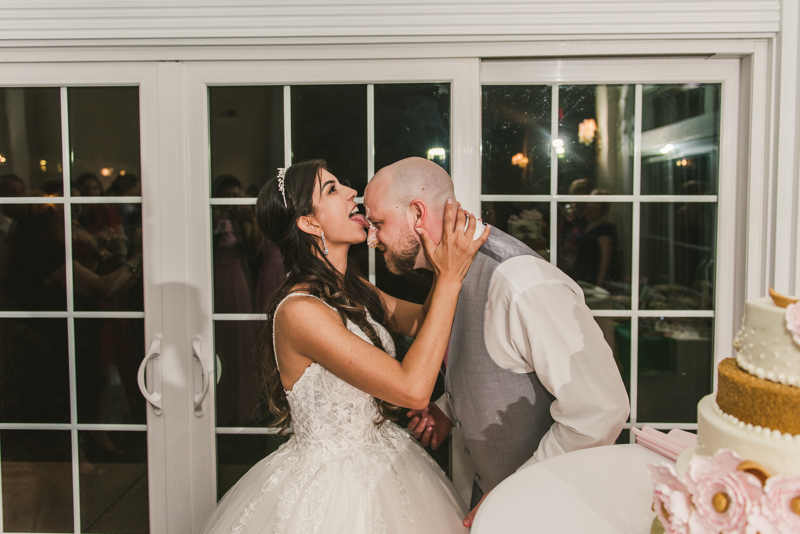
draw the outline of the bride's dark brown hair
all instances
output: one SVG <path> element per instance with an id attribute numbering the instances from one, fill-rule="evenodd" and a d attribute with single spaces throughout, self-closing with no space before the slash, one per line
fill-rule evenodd
<path id="1" fill-rule="evenodd" d="M 363 279 L 355 262 L 349 258 L 345 275 L 340 274 L 327 259 L 315 238 L 300 230 L 296 224 L 300 216 L 314 215 L 313 194 L 317 182 L 322 188 L 321 173 L 326 167 L 326 161 L 317 159 L 292 165 L 286 172 L 284 181 L 286 206 L 275 177 L 260 190 L 255 209 L 259 229 L 279 248 L 288 277 L 271 297 L 265 311 L 267 319 L 263 334 L 263 382 L 269 409 L 274 417 L 269 426 L 280 427 L 280 434 L 291 424 L 290 410 L 277 367 L 272 333 L 276 307 L 297 286 L 303 287 L 302 292 L 316 296 L 333 307 L 346 325 L 348 319 L 360 328 L 377 348 L 386 350 L 376 331 L 367 320 L 366 310 L 378 324 L 385 324 L 387 313 L 383 302 L 378 293 Z M 376 424 L 395 419 L 399 408 L 375 398 L 381 417 Z"/>

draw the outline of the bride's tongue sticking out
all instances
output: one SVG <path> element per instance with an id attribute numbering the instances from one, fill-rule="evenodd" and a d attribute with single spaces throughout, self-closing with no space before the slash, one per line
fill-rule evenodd
<path id="1" fill-rule="evenodd" d="M 359 213 L 355 213 L 350 216 L 350 219 L 355 222 L 361 225 L 364 229 L 368 229 L 369 225 L 367 221 L 365 216 Z"/>

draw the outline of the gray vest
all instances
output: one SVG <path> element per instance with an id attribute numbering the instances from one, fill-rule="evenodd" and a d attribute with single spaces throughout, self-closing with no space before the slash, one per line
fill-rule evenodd
<path id="1" fill-rule="evenodd" d="M 500 264 L 511 258 L 522 255 L 539 256 L 521 242 L 493 227 L 490 236 L 474 259 L 462 285 L 451 333 L 445 387 L 453 415 L 466 445 L 465 451 L 476 473 L 475 480 L 484 492 L 488 492 L 532 457 L 542 438 L 553 422 L 549 409 L 554 398 L 543 386 L 535 373 L 519 374 L 500 368 L 488 353 L 484 337 L 484 317 L 491 278 Z"/>

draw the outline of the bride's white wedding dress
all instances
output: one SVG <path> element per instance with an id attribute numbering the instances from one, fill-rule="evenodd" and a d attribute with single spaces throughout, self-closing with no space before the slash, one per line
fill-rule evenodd
<path id="1" fill-rule="evenodd" d="M 388 422 L 379 427 L 373 424 L 380 416 L 372 396 L 346 383 L 314 362 L 304 372 L 291 391 L 286 392 L 293 421 L 294 435 L 275 452 L 255 465 L 225 494 L 202 531 L 209 534 L 326 533 L 359 534 L 445 534 L 470 532 L 461 523 L 468 510 L 441 469 L 416 441 L 396 424 Z M 388 353 L 395 357 L 394 343 L 388 332 L 368 316 Z M 368 337 L 356 325 L 349 321 L 346 328 L 368 342 Z"/>

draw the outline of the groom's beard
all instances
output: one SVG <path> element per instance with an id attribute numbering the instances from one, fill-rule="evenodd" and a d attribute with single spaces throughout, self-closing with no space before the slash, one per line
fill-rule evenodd
<path id="1" fill-rule="evenodd" d="M 408 234 L 402 248 L 398 251 L 393 251 L 387 247 L 384 256 L 386 266 L 390 273 L 397 275 L 407 274 L 413 270 L 416 263 L 416 259 L 420 250 L 421 245 L 412 235 Z"/>

